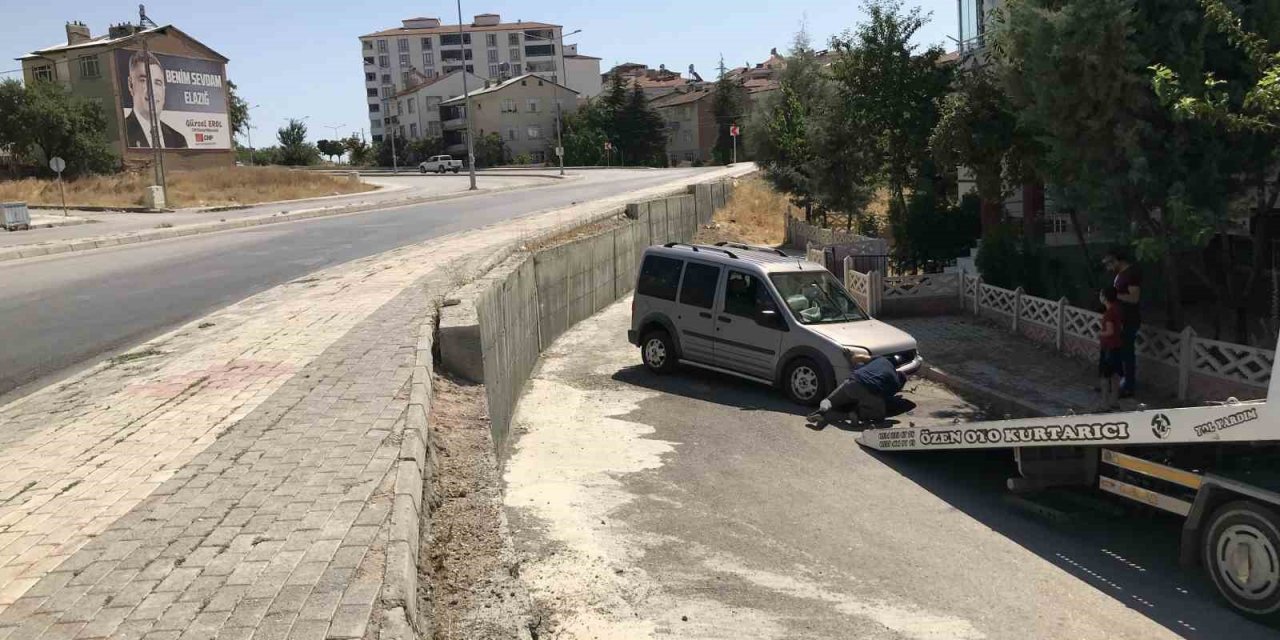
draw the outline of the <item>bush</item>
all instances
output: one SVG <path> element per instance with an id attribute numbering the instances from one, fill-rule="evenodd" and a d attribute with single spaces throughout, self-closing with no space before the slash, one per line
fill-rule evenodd
<path id="1" fill-rule="evenodd" d="M 692 161 L 691 166 L 697 168 L 705 166 L 704 162 L 700 157 Z"/>
<path id="2" fill-rule="evenodd" d="M 981 247 L 976 259 L 976 265 L 983 279 L 987 284 L 1008 289 L 1020 287 L 1020 273 L 1023 267 L 1023 258 L 1020 246 L 1021 242 L 1019 233 L 1013 225 L 1004 222 L 990 230 L 983 236 Z"/>
<path id="3" fill-rule="evenodd" d="M 896 217 L 893 232 L 897 259 L 905 263 L 921 266 L 931 263 L 946 262 L 966 254 L 977 241 L 981 232 L 980 205 L 977 196 L 967 195 L 956 205 L 951 205 L 939 196 L 930 182 L 922 189 L 917 189 L 908 201 L 906 212 L 900 218 Z"/>
<path id="4" fill-rule="evenodd" d="M 522 153 L 515 157 L 514 164 L 519 165 L 526 165 L 531 164 L 532 161 L 530 155 Z"/>

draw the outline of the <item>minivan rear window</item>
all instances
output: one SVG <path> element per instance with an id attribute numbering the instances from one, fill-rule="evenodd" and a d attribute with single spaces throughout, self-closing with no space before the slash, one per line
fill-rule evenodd
<path id="1" fill-rule="evenodd" d="M 659 256 L 650 255 L 644 259 L 637 285 L 637 294 L 671 301 L 675 300 L 679 283 L 683 261 Z"/>

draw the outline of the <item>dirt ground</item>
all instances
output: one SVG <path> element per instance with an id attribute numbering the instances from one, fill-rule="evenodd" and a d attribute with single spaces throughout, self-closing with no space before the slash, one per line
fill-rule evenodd
<path id="1" fill-rule="evenodd" d="M 172 171 L 167 176 L 167 205 L 172 208 L 238 205 L 365 192 L 377 188 L 372 185 L 325 174 L 292 170 L 276 167 L 227 167 L 192 171 Z M 69 207 L 84 206 L 142 206 L 145 187 L 153 183 L 151 172 L 127 172 L 114 175 L 92 176 L 65 182 L 66 200 Z M 0 181 L 0 201 L 26 201 L 31 207 L 60 206 L 61 198 L 57 181 L 29 178 L 20 180 Z"/>
<path id="2" fill-rule="evenodd" d="M 431 538 L 422 548 L 419 566 L 425 568 L 419 582 L 430 587 L 424 591 L 422 609 L 433 621 L 432 640 L 491 640 L 528 637 L 529 599 L 518 579 L 518 568 L 506 529 L 497 465 L 493 452 L 483 385 L 472 384 L 442 373 L 433 379 L 433 393 L 429 423 L 438 463 L 431 481 L 440 502 L 431 515 Z"/>
<path id="3" fill-rule="evenodd" d="M 785 217 L 790 205 L 785 196 L 774 190 L 761 177 L 755 176 L 739 181 L 727 205 L 714 214 L 712 224 L 700 229 L 695 238 L 696 242 L 707 243 L 722 241 L 742 242 L 753 244 L 780 245 L 785 239 Z"/>

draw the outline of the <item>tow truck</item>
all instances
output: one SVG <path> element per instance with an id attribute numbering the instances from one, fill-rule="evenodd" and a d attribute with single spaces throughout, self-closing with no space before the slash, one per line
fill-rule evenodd
<path id="1" fill-rule="evenodd" d="M 1222 598 L 1239 612 L 1271 622 L 1280 617 L 1280 377 L 1271 376 L 1266 400 L 1242 402 L 1232 399 L 1203 406 L 989 421 L 933 426 L 898 426 L 863 431 L 857 442 L 876 451 L 893 452 L 971 449 L 1012 449 L 1020 476 L 1009 480 L 1009 489 L 1018 491 L 1060 486 L 1093 486 L 1109 494 L 1183 517 L 1180 560 L 1185 566 L 1201 565 Z"/>

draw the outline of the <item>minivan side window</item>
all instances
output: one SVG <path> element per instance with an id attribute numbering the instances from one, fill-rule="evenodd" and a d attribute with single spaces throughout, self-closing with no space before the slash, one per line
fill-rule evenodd
<path id="1" fill-rule="evenodd" d="M 680 303 L 710 309 L 713 305 L 720 272 L 718 267 L 694 263 L 690 262 L 686 267 L 680 294 Z"/>
<path id="2" fill-rule="evenodd" d="M 725 295 L 724 310 L 726 314 L 747 318 L 754 318 L 759 311 L 766 309 L 777 309 L 768 291 L 759 278 L 745 273 L 731 270 L 728 275 Z"/>
<path id="3" fill-rule="evenodd" d="M 675 301 L 679 282 L 683 261 L 676 259 L 650 255 L 643 262 L 637 286 L 637 294 L 671 301 Z"/>

